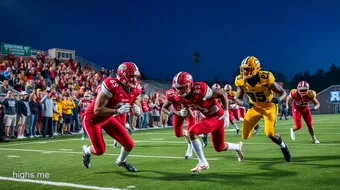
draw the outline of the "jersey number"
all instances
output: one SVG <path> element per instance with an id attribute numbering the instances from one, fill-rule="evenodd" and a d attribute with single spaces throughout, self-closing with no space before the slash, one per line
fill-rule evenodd
<path id="1" fill-rule="evenodd" d="M 247 94 L 253 102 L 265 102 L 267 100 L 265 95 L 264 92 L 257 92 L 255 93 L 251 92 L 247 92 Z"/>

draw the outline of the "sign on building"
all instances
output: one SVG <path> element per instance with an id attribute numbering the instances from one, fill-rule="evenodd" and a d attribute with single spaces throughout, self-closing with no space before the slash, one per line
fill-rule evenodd
<path id="1" fill-rule="evenodd" d="M 1 46 L 1 50 L 2 54 L 7 54 L 11 53 L 15 56 L 31 56 L 31 47 L 29 46 L 20 45 L 14 44 L 2 43 Z"/>

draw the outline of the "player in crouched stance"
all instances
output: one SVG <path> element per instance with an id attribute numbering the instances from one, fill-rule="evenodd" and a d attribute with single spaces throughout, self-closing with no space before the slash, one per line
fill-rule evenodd
<path id="1" fill-rule="evenodd" d="M 292 98 L 293 101 L 292 106 L 292 112 L 295 124 L 290 130 L 291 139 L 295 141 L 295 132 L 301 129 L 302 125 L 301 116 L 302 116 L 308 128 L 310 134 L 312 138 L 312 142 L 315 144 L 319 144 L 320 143 L 315 136 L 314 129 L 312 125 L 312 115 L 310 110 L 309 103 L 311 100 L 314 104 L 314 108 L 315 110 L 319 108 L 320 104 L 316 97 L 316 94 L 314 90 L 309 90 L 309 85 L 306 81 L 302 81 L 298 83 L 297 89 L 293 89 L 290 91 L 290 95 L 287 97 L 286 102 L 287 110 L 289 106 L 289 102 Z"/>
<path id="2" fill-rule="evenodd" d="M 106 78 L 103 82 L 100 90 L 94 102 L 92 102 L 83 115 L 82 120 L 83 126 L 87 133 L 92 145 L 88 146 L 83 145 L 83 163 L 86 168 L 90 168 L 90 159 L 92 154 L 100 156 L 105 153 L 106 147 L 104 140 L 103 141 L 102 129 L 106 131 L 106 133 L 119 142 L 122 146 L 120 154 L 116 161 L 116 165 L 124 167 L 128 172 L 137 172 L 137 169 L 126 161 L 127 156 L 129 155 L 134 147 L 134 143 L 127 131 L 122 123 L 125 123 L 126 119 L 126 113 L 130 111 L 132 104 L 132 112 L 136 115 L 141 115 L 140 102 L 140 96 L 142 89 L 139 83 L 140 73 L 137 66 L 131 62 L 124 62 L 117 69 L 117 78 Z"/>
<path id="3" fill-rule="evenodd" d="M 178 72 L 173 79 L 173 83 L 172 87 L 179 99 L 179 102 L 185 107 L 180 110 L 182 116 L 189 113 L 188 108 L 199 111 L 202 115 L 203 119 L 194 125 L 190 127 L 188 131 L 191 143 L 200 162 L 190 171 L 195 172 L 199 172 L 202 170 L 206 170 L 209 168 L 209 164 L 204 155 L 201 143 L 197 136 L 201 134 L 206 134 L 210 133 L 214 149 L 218 152 L 230 150 L 236 151 L 239 162 L 243 161 L 244 157 L 242 146 L 242 142 L 234 143 L 224 142 L 224 126 L 229 125 L 228 106 L 227 97 L 223 91 L 213 90 L 204 82 L 193 82 L 192 76 L 186 72 Z M 221 106 L 216 99 L 220 99 L 222 104 L 225 109 L 223 110 Z"/>
<path id="4" fill-rule="evenodd" d="M 291 156 L 290 151 L 286 143 L 284 143 L 279 134 L 274 132 L 277 115 L 277 104 L 281 101 L 286 97 L 286 92 L 275 81 L 275 79 L 272 73 L 267 71 L 260 71 L 261 68 L 259 60 L 253 56 L 248 56 L 242 60 L 240 67 L 240 74 L 235 79 L 235 85 L 237 88 L 236 102 L 241 105 L 248 109 L 244 118 L 242 129 L 242 139 L 249 139 L 255 127 L 262 118 L 264 119 L 264 125 L 265 135 L 269 138 L 276 144 L 277 144 L 280 148 L 287 163 L 291 161 Z M 245 102 L 243 99 L 245 92 L 249 98 L 249 102 Z M 273 91 L 279 95 L 279 98 L 273 96 Z"/>
<path id="5" fill-rule="evenodd" d="M 181 109 L 185 107 L 180 103 L 179 102 L 180 98 L 175 93 L 174 89 L 169 89 L 166 93 L 166 99 L 163 105 L 162 110 L 163 110 L 165 114 L 170 114 L 170 110 L 169 109 L 172 104 L 173 108 L 173 127 L 175 136 L 179 138 L 180 137 L 184 137 L 188 145 L 188 147 L 186 153 L 184 157 L 185 159 L 189 159 L 192 158 L 192 154 L 193 150 L 192 144 L 190 141 L 187 130 L 183 130 L 183 126 L 185 119 L 187 123 L 187 129 L 190 129 L 196 122 L 196 118 L 194 112 L 190 109 Z M 203 145 L 204 149 L 206 147 L 208 143 L 207 138 L 208 134 L 202 134 Z"/>

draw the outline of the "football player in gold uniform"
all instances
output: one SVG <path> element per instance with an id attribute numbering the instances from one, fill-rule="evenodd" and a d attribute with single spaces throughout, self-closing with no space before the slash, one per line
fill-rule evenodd
<path id="1" fill-rule="evenodd" d="M 277 104 L 281 101 L 286 97 L 286 93 L 280 85 L 275 82 L 275 78 L 271 72 L 267 71 L 261 71 L 260 64 L 259 60 L 253 56 L 248 56 L 242 60 L 240 67 L 240 74 L 235 79 L 235 85 L 237 88 L 236 102 L 241 105 L 248 109 L 243 121 L 242 130 L 242 138 L 245 139 L 251 138 L 250 137 L 254 128 L 261 119 L 262 117 L 264 120 L 264 127 L 265 135 L 278 145 L 279 145 L 287 163 L 291 161 L 291 155 L 287 144 L 283 142 L 280 136 L 274 130 L 276 122 L 278 107 L 277 109 Z M 246 102 L 242 99 L 245 93 L 249 98 L 249 102 Z M 280 97 L 275 97 L 273 92 L 277 93 Z"/>

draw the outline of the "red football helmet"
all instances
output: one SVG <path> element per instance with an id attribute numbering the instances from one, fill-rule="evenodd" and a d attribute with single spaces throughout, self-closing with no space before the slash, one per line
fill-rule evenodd
<path id="1" fill-rule="evenodd" d="M 300 83 L 299 81 L 297 88 L 300 95 L 303 96 L 307 95 L 307 91 L 309 90 L 309 84 L 305 81 L 301 81 Z"/>
<path id="2" fill-rule="evenodd" d="M 227 84 L 224 86 L 225 93 L 226 92 L 229 94 L 232 90 L 232 89 L 231 85 Z"/>
<path id="3" fill-rule="evenodd" d="M 176 94 L 180 96 L 186 96 L 189 92 L 190 94 L 191 89 L 193 85 L 193 79 L 191 75 L 187 72 L 180 72 L 174 76 L 172 84 L 172 88 L 174 89 Z"/>
<path id="4" fill-rule="evenodd" d="M 221 88 L 221 86 L 217 83 L 216 83 L 212 85 L 212 89 L 217 90 Z"/>
<path id="5" fill-rule="evenodd" d="M 130 87 L 135 88 L 139 83 L 140 78 L 141 76 L 138 67 L 132 62 L 124 62 L 118 67 L 117 72 L 117 79 L 123 84 Z"/>

